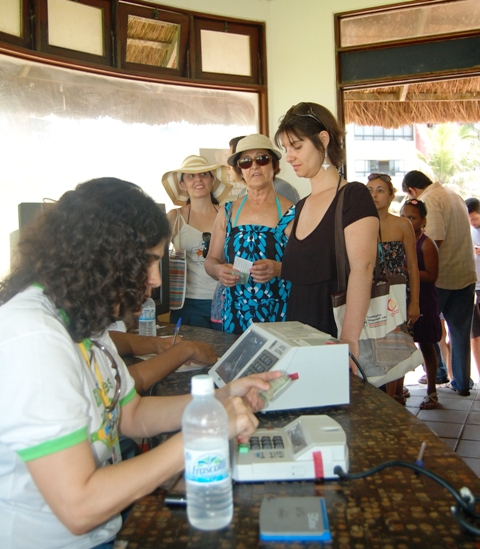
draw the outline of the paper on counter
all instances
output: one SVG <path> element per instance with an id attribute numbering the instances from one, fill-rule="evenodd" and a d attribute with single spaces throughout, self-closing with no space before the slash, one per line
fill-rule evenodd
<path id="1" fill-rule="evenodd" d="M 190 364 L 184 364 L 178 368 L 173 372 L 171 373 L 180 372 L 185 372 L 189 371 L 196 370 L 203 368 L 205 366 L 194 363 Z M 135 355 L 136 358 L 138 358 L 142 360 L 146 360 L 159 356 L 158 354 L 147 354 L 143 355 Z"/>

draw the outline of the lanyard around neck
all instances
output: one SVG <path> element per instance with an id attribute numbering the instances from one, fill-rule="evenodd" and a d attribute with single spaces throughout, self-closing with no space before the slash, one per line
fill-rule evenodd
<path id="1" fill-rule="evenodd" d="M 93 342 L 90 338 L 86 338 L 77 344 L 89 370 L 93 361 L 97 387 L 101 400 L 105 407 L 105 412 L 111 414 L 117 405 L 120 397 L 121 387 L 121 379 L 117 364 L 115 360 L 108 350 L 104 346 L 97 342 Z M 98 347 L 103 354 L 107 355 L 115 370 L 115 375 L 116 385 L 114 397 L 110 400 L 107 392 L 105 388 L 106 384 L 103 379 L 96 359 L 93 350 L 93 346 Z M 60 308 L 56 310 L 67 327 L 70 323 L 70 320 L 65 310 Z M 44 290 L 43 284 L 33 283 L 32 286 L 37 287 Z M 91 353 L 92 360 L 89 359 L 88 352 Z"/>
<path id="2" fill-rule="evenodd" d="M 99 368 L 98 363 L 94 355 L 92 347 L 92 343 L 90 339 L 86 338 L 81 342 L 77 344 L 87 365 L 87 367 L 89 370 L 92 362 L 94 366 L 94 371 L 100 396 L 105 408 L 109 408 L 112 402 L 109 398 L 107 393 L 105 389 L 105 383 L 102 376 Z M 88 351 L 90 351 L 93 361 L 89 359 Z"/>

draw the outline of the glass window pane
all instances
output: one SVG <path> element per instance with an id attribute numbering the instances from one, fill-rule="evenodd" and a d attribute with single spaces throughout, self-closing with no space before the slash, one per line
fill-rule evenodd
<path id="1" fill-rule="evenodd" d="M 88 179 L 105 176 L 117 177 L 137 183 L 158 202 L 166 204 L 167 211 L 173 207 L 160 181 L 166 171 L 178 169 L 186 156 L 207 150 L 219 162 L 225 162 L 228 154 L 228 142 L 232 137 L 259 132 L 259 97 L 257 92 L 241 92 L 149 83 L 109 77 L 44 65 L 0 55 L 0 73 L 2 77 L 2 92 L 0 104 L 0 134 L 2 198 L 0 202 L 0 279 L 6 274 L 10 265 L 10 236 L 18 227 L 17 205 L 22 202 L 41 202 L 45 197 L 57 199 L 67 190 Z M 233 189 L 237 194 L 241 187 Z"/>
<path id="2" fill-rule="evenodd" d="M 48 0 L 48 39 L 49 45 L 87 53 L 100 56 L 104 56 L 103 23 L 103 11 L 102 9 L 66 0 Z"/>
<path id="3" fill-rule="evenodd" d="M 394 10 L 389 10 L 380 12 L 348 16 L 340 20 L 341 47 L 345 47 L 427 36 L 480 29 L 480 2 L 476 0 L 457 0 L 453 2 L 436 2 L 431 5 L 424 5 L 413 7 L 398 7 Z"/>
<path id="4" fill-rule="evenodd" d="M 126 58 L 126 62 L 177 69 L 178 65 L 180 25 L 172 23 L 145 18 L 137 16 L 129 15 L 128 20 Z"/>
<path id="5" fill-rule="evenodd" d="M 242 76 L 251 76 L 250 47 L 250 37 L 246 35 L 214 31 L 201 29 L 201 43 L 202 71 L 206 72 L 237 75 Z"/>
<path id="6" fill-rule="evenodd" d="M 19 37 L 22 35 L 22 31 L 21 0 L 2 0 L 0 3 L 0 32 L 7 33 Z"/>

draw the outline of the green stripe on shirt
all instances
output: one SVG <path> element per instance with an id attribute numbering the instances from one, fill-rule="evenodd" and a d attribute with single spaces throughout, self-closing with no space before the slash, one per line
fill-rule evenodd
<path id="1" fill-rule="evenodd" d="M 16 452 L 23 461 L 28 461 L 42 457 L 65 449 L 75 445 L 87 439 L 87 427 L 82 427 L 82 428 L 74 432 L 56 439 L 43 442 L 35 446 Z"/>
<path id="2" fill-rule="evenodd" d="M 62 450 L 68 448 L 88 439 L 87 432 L 87 427 L 82 427 L 81 429 L 57 439 L 46 441 L 35 446 L 18 451 L 17 453 L 23 461 L 28 461 L 42 457 Z M 134 386 L 129 393 L 119 402 L 122 407 L 127 404 L 136 396 L 136 390 Z"/>
<path id="3" fill-rule="evenodd" d="M 120 406 L 122 407 L 129 403 L 135 396 L 136 394 L 136 390 L 134 386 L 127 395 L 120 400 Z"/>

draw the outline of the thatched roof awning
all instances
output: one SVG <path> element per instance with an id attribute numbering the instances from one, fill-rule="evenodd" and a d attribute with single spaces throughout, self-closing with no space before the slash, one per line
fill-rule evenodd
<path id="1" fill-rule="evenodd" d="M 258 99 L 256 94 L 252 93 L 151 83 L 99 75 L 52 66 L 0 55 L 0 111 L 25 114 L 41 118 L 52 113 L 60 117 L 78 119 L 108 117 L 128 123 L 144 123 L 150 125 L 160 125 L 172 122 L 193 121 L 198 124 L 256 125 L 258 120 Z"/>
<path id="2" fill-rule="evenodd" d="M 480 77 L 415 84 L 410 84 L 387 87 L 365 89 L 345 92 L 344 97 L 346 123 L 353 123 L 365 126 L 382 126 L 388 128 L 395 128 L 416 123 L 431 123 L 458 122 L 471 123 L 480 121 Z"/>

